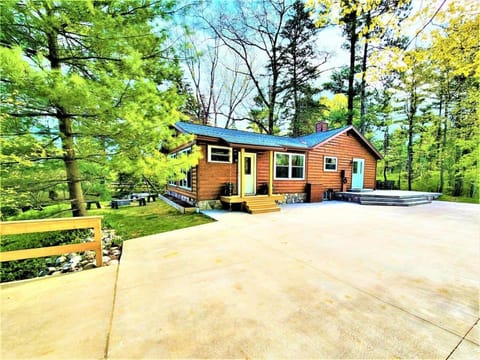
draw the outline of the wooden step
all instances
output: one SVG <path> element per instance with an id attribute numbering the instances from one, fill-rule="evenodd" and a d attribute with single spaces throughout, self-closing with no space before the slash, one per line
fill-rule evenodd
<path id="1" fill-rule="evenodd" d="M 281 211 L 274 199 L 267 197 L 253 197 L 245 200 L 245 207 L 247 211 L 252 214 L 274 212 Z"/>
<path id="2" fill-rule="evenodd" d="M 258 200 L 258 199 L 253 200 L 249 199 L 246 199 L 245 202 L 247 204 L 260 204 L 258 205 L 267 204 L 276 204 L 276 201 L 271 199 L 262 199 Z"/>
<path id="3" fill-rule="evenodd" d="M 274 208 L 267 208 L 252 210 L 247 211 L 251 214 L 268 213 L 272 212 L 276 212 L 280 211 L 280 208 L 278 207 Z"/>

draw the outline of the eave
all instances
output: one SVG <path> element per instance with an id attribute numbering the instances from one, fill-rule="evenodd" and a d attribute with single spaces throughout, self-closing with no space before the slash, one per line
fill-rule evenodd
<path id="1" fill-rule="evenodd" d="M 300 151 L 304 152 L 310 150 L 307 148 L 300 148 L 288 147 L 280 146 L 276 147 L 270 146 L 255 145 L 236 143 L 229 143 L 229 145 L 233 148 L 245 148 L 257 150 L 274 151 L 287 151 L 289 150 Z"/>

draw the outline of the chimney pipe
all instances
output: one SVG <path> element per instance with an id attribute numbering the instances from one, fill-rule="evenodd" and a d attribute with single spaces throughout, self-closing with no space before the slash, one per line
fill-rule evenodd
<path id="1" fill-rule="evenodd" d="M 315 128 L 316 132 L 323 132 L 328 131 L 328 123 L 326 121 L 322 121 L 317 123 L 316 124 Z"/>

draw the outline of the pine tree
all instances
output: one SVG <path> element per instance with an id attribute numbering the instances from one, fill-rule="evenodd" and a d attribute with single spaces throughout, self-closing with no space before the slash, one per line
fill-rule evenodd
<path id="1" fill-rule="evenodd" d="M 317 27 L 309 14 L 306 10 L 302 1 L 297 0 L 293 5 L 293 14 L 285 24 L 280 35 L 286 40 L 285 43 L 281 48 L 281 63 L 283 78 L 281 85 L 284 95 L 285 100 L 283 105 L 287 109 L 284 113 L 290 123 L 291 134 L 294 136 L 304 135 L 304 131 L 311 132 L 310 126 L 306 126 L 305 121 L 308 121 L 316 110 L 314 105 L 319 103 L 310 101 L 317 91 L 311 85 L 312 81 L 316 80 L 319 72 L 319 67 L 326 61 L 327 57 L 325 54 L 323 61 L 314 63 L 318 56 L 315 42 L 318 34 L 321 29 Z"/>
<path id="2" fill-rule="evenodd" d="M 2 153 L 2 177 L 16 172 L 18 164 L 33 166 L 40 173 L 45 162 L 55 161 L 63 164 L 73 216 L 82 216 L 86 214 L 83 198 L 81 165 L 84 161 L 108 164 L 110 170 L 139 173 L 150 172 L 164 178 L 170 172 L 167 159 L 158 151 L 160 144 L 167 146 L 174 141 L 169 126 L 181 118 L 178 109 L 183 99 L 178 95 L 174 80 L 179 77 L 180 70 L 167 43 L 167 13 L 172 10 L 174 2 L 124 1 L 65 1 L 19 2 L 15 0 L 1 1 L 2 24 L 0 55 L 1 93 L 5 101 L 1 101 Z M 11 144 L 7 154 L 4 150 L 7 143 Z"/>

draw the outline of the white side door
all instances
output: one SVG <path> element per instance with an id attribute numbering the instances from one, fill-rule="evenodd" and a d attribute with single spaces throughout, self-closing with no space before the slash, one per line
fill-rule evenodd
<path id="1" fill-rule="evenodd" d="M 364 163 L 365 163 L 364 159 L 356 159 L 354 158 L 352 162 L 352 183 L 351 188 L 354 189 L 363 189 L 364 181 Z"/>
<path id="2" fill-rule="evenodd" d="M 244 156 L 245 166 L 244 170 L 245 188 L 245 195 L 255 195 L 256 191 L 256 153 L 245 153 Z"/>

